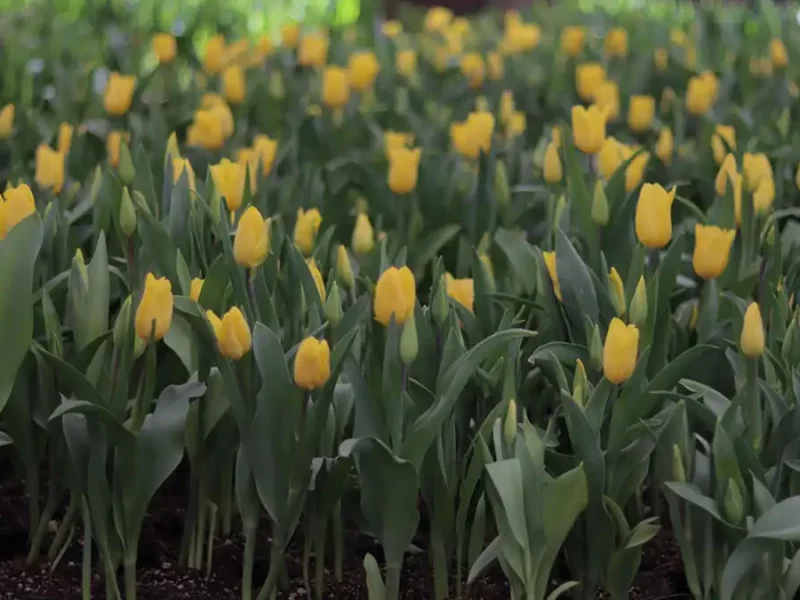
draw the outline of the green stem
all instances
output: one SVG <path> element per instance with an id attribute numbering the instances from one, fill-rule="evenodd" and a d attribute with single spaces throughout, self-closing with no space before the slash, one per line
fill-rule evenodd
<path id="1" fill-rule="evenodd" d="M 195 563 L 196 547 L 196 538 L 197 532 L 196 521 L 194 518 L 191 525 L 188 545 L 187 560 L 186 567 L 192 568 Z"/>
<path id="2" fill-rule="evenodd" d="M 124 566 L 125 600 L 136 600 L 136 560 L 135 556 L 133 559 L 126 559 Z"/>
<path id="3" fill-rule="evenodd" d="M 60 501 L 60 491 L 57 478 L 52 477 L 48 487 L 48 497 L 43 511 L 40 517 L 34 534 L 26 561 L 26 566 L 31 566 L 39 556 L 44 537 L 48 530 L 50 522 Z"/>
<path id="4" fill-rule="evenodd" d="M 434 576 L 434 594 L 435 600 L 446 600 L 448 596 L 448 574 L 446 553 L 442 542 L 439 535 L 434 533 L 432 541 L 432 556 Z"/>
<path id="5" fill-rule="evenodd" d="M 317 600 L 322 600 L 325 587 L 324 582 L 325 551 L 326 541 L 326 536 L 327 528 L 323 525 L 321 534 L 318 537 L 315 546 L 315 590 Z"/>
<path id="6" fill-rule="evenodd" d="M 53 562 L 58 554 L 74 520 L 76 515 L 80 499 L 80 494 L 74 491 L 70 492 L 70 502 L 66 511 L 64 517 L 48 550 L 48 561 Z"/>
<path id="7" fill-rule="evenodd" d="M 218 510 L 216 505 L 212 503 L 210 506 L 210 521 L 208 534 L 207 549 L 206 578 L 209 578 L 211 574 L 213 557 L 214 539 L 217 526 L 217 512 Z"/>
<path id="8" fill-rule="evenodd" d="M 341 582 L 343 578 L 344 533 L 342 519 L 342 512 L 341 501 L 337 501 L 334 509 L 333 518 L 334 557 L 334 577 L 337 582 Z"/>
<path id="9" fill-rule="evenodd" d="M 60 563 L 64 555 L 69 548 L 76 532 L 76 526 L 71 526 L 65 542 L 62 547 L 60 551 L 51 563 L 49 571 L 51 576 L 55 571 Z"/>
<path id="10" fill-rule="evenodd" d="M 760 451 L 762 443 L 763 428 L 760 397 L 760 392 L 758 384 L 758 359 L 750 359 L 746 358 L 746 381 L 747 391 L 746 398 L 747 406 L 744 413 L 748 415 L 747 419 L 748 425 L 747 432 L 751 447 L 757 455 Z"/>
<path id="11" fill-rule="evenodd" d="M 246 526 L 244 527 L 245 544 L 243 560 L 243 566 L 241 590 L 241 600 L 252 600 L 252 577 L 257 528 L 254 526 Z"/>
<path id="12" fill-rule="evenodd" d="M 190 480 L 190 485 L 188 506 L 184 519 L 184 527 L 178 559 L 178 566 L 183 567 L 187 566 L 193 562 L 194 554 L 194 536 L 197 508 L 197 478 L 193 470 Z"/>
<path id="13" fill-rule="evenodd" d="M 310 582 L 309 569 L 311 549 L 311 532 L 310 521 L 307 517 L 304 537 L 302 564 L 302 571 L 303 583 L 306 590 L 310 595 Z"/>
<path id="14" fill-rule="evenodd" d="M 227 538 L 230 537 L 232 530 L 233 500 L 233 480 L 232 473 L 235 469 L 231 468 L 230 470 L 224 470 L 220 490 L 221 499 L 220 500 L 220 507 L 222 515 L 221 532 L 223 537 Z"/>
<path id="15" fill-rule="evenodd" d="M 81 580 L 82 600 L 91 600 L 92 562 L 92 529 L 88 503 L 83 499 L 82 504 L 83 534 L 84 538 L 82 556 L 82 576 Z"/>
<path id="16" fill-rule="evenodd" d="M 400 579 L 401 569 L 401 564 L 387 564 L 386 569 L 385 592 L 385 600 L 398 600 L 399 596 Z"/>
<path id="17" fill-rule="evenodd" d="M 204 486 L 201 481 L 201 489 L 198 500 L 198 514 L 197 527 L 195 541 L 196 545 L 195 552 L 195 563 L 189 567 L 199 569 L 202 567 L 203 557 L 203 549 L 206 532 L 206 526 L 207 504 Z"/>
<path id="18" fill-rule="evenodd" d="M 146 352 L 146 362 L 145 373 L 134 404 L 134 408 L 132 418 L 132 431 L 137 432 L 140 430 L 146 417 L 149 412 L 152 400 L 152 396 L 155 385 L 156 359 L 157 361 L 155 343 L 152 339 L 148 344 Z"/>
<path id="19" fill-rule="evenodd" d="M 256 599 L 257 600 L 267 600 L 272 593 L 276 591 L 276 587 L 281 573 L 283 569 L 283 555 L 284 545 L 279 536 L 274 536 L 272 543 L 269 568 L 267 577 Z"/>
<path id="20" fill-rule="evenodd" d="M 26 468 L 26 490 L 28 494 L 29 516 L 29 540 L 32 544 L 35 533 L 33 528 L 38 528 L 41 518 L 41 508 L 39 504 L 39 498 L 40 482 L 38 465 L 30 468 Z"/>

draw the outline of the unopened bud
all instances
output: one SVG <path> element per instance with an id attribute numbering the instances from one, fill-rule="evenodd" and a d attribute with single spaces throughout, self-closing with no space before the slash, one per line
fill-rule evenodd
<path id="1" fill-rule="evenodd" d="M 448 315 L 448 304 L 445 278 L 441 276 L 434 286 L 431 303 L 431 314 L 435 323 L 438 327 L 442 327 L 446 320 Z"/>
<path id="2" fill-rule="evenodd" d="M 494 187 L 495 199 L 498 205 L 502 208 L 507 207 L 510 203 L 510 193 L 507 170 L 504 162 L 498 160 L 495 164 L 495 170 Z"/>
<path id="3" fill-rule="evenodd" d="M 734 479 L 729 479 L 726 488 L 724 498 L 724 509 L 725 515 L 730 523 L 734 525 L 738 525 L 744 517 L 744 499 L 741 491 L 738 485 Z"/>
<path id="4" fill-rule="evenodd" d="M 280 99 L 284 98 L 285 94 L 285 88 L 282 75 L 279 70 L 274 69 L 270 71 L 268 83 L 270 94 L 273 98 Z"/>
<path id="5" fill-rule="evenodd" d="M 337 282 L 334 281 L 328 294 L 324 304 L 324 312 L 326 319 L 330 322 L 333 327 L 337 327 L 343 316 L 342 302 Z"/>
<path id="6" fill-rule="evenodd" d="M 516 438 L 517 430 L 517 406 L 514 399 L 510 399 L 503 423 L 503 435 L 506 445 L 509 449 L 513 449 L 513 445 Z"/>
<path id="7" fill-rule="evenodd" d="M 590 358 L 592 369 L 596 372 L 602 371 L 603 365 L 603 344 L 600 333 L 599 327 L 595 325 L 592 332 L 590 343 Z"/>
<path id="8" fill-rule="evenodd" d="M 402 330 L 400 341 L 400 354 L 402 362 L 407 366 L 414 362 L 417 356 L 419 347 L 416 326 L 416 320 L 413 313 L 410 318 L 406 320 Z"/>
<path id="9" fill-rule="evenodd" d="M 88 290 L 89 286 L 89 276 L 82 251 L 79 247 L 75 253 L 72 263 L 74 268 L 76 268 L 81 280 L 84 290 Z"/>
<path id="10" fill-rule="evenodd" d="M 556 227 L 560 225 L 562 217 L 566 209 L 566 201 L 565 196 L 561 195 L 556 202 L 553 215 L 553 222 Z"/>
<path id="11" fill-rule="evenodd" d="M 135 169 L 130 150 L 125 140 L 120 140 L 120 150 L 118 167 L 118 171 L 121 181 L 126 185 L 130 185 L 133 183 L 135 176 Z"/>
<path id="12" fill-rule="evenodd" d="M 591 209 L 591 218 L 593 223 L 599 227 L 604 227 L 608 224 L 610 216 L 609 204 L 602 180 L 598 179 L 595 185 Z"/>
<path id="13" fill-rule="evenodd" d="M 672 477 L 674 481 L 683 483 L 686 482 L 686 472 L 682 454 L 677 444 L 672 446 Z"/>
<path id="14" fill-rule="evenodd" d="M 637 284 L 635 292 L 630 304 L 629 310 L 630 322 L 635 325 L 641 330 L 646 323 L 648 314 L 648 305 L 646 284 L 643 275 Z"/>
<path id="15" fill-rule="evenodd" d="M 589 392 L 588 380 L 583 362 L 579 359 L 576 360 L 576 368 L 573 383 L 573 391 L 572 396 L 576 403 L 582 407 L 585 406 L 588 398 Z"/>
<path id="16" fill-rule="evenodd" d="M 120 205 L 119 221 L 121 230 L 127 238 L 131 237 L 136 230 L 137 224 L 137 218 L 136 209 L 127 187 L 123 187 L 122 195 Z"/>
<path id="17" fill-rule="evenodd" d="M 337 250 L 336 273 L 337 281 L 345 288 L 349 290 L 353 288 L 354 284 L 354 275 L 346 247 L 344 245 L 340 245 Z"/>
<path id="18" fill-rule="evenodd" d="M 112 332 L 114 344 L 119 348 L 121 348 L 126 339 L 131 321 L 132 297 L 129 295 L 123 303 L 117 316 Z"/>
<path id="19" fill-rule="evenodd" d="M 138 190 L 134 190 L 132 197 L 133 202 L 136 209 L 138 211 L 146 214 L 152 216 L 152 212 L 149 205 L 146 200 L 145 196 Z"/>

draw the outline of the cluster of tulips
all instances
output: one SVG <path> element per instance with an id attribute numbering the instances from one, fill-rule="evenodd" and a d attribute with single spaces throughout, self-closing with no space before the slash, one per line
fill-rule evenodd
<path id="1" fill-rule="evenodd" d="M 581 13 L 559 6 L 469 20 L 438 6 L 426 11 L 418 32 L 392 20 L 378 27 L 315 28 L 292 22 L 256 41 L 215 35 L 201 44 L 201 32 L 134 31 L 130 13 L 116 13 L 114 73 L 66 39 L 3 56 L 10 83 L 0 118 L 0 171 L 7 182 L 0 203 L 0 345 L 0 443 L 13 456 L 29 500 L 29 567 L 46 559 L 53 570 L 82 530 L 83 598 L 90 598 L 94 571 L 102 573 L 107 598 L 134 600 L 140 532 L 152 499 L 185 460 L 190 474 L 179 565 L 213 574 L 216 543 L 243 534 L 241 600 L 274 598 L 287 583 L 284 553 L 293 539 L 301 541 L 303 586 L 318 598 L 344 577 L 344 530 L 357 524 L 382 547 L 383 564 L 369 553 L 362 566 L 370 600 L 396 600 L 404 587 L 402 560 L 413 545 L 428 552 L 437 600 L 463 597 L 490 564 L 499 562 L 514 599 L 594 598 L 598 588 L 627 599 L 645 546 L 669 519 L 693 598 L 793 598 L 799 589 L 797 456 L 800 445 L 800 314 L 799 133 L 793 18 L 765 1 L 757 18 L 742 8 L 697 7 L 690 27 L 642 16 Z M 266 544 L 270 557 L 266 581 L 253 582 L 254 556 Z M 28 80 L 27 61 L 46 47 L 42 70 Z M 569 580 L 553 588 L 551 571 L 562 558 Z M 45 110 L 43 96 L 59 98 L 56 110 Z"/>

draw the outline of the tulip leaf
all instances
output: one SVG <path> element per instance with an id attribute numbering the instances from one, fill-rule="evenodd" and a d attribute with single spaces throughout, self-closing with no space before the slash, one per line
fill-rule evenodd
<path id="1" fill-rule="evenodd" d="M 498 536 L 485 548 L 472 564 L 468 576 L 467 583 L 471 583 L 485 571 L 494 561 L 498 559 L 501 553 L 501 538 Z"/>
<path id="2" fill-rule="evenodd" d="M 371 553 L 367 553 L 364 558 L 363 564 L 366 575 L 366 579 L 368 595 L 368 600 L 383 600 L 385 597 L 385 588 L 381 573 L 376 560 Z"/>
<path id="3" fill-rule="evenodd" d="M 494 241 L 505 256 L 509 267 L 518 281 L 522 284 L 525 295 L 531 295 L 535 292 L 537 279 L 538 265 L 535 253 L 525 238 L 516 233 L 506 229 L 498 228 L 494 236 Z"/>
<path id="4" fill-rule="evenodd" d="M 167 277 L 172 285 L 173 290 L 181 290 L 181 284 L 177 272 L 177 250 L 165 228 L 152 216 L 143 211 L 138 211 L 138 231 L 143 243 L 142 248 L 155 263 L 160 273 Z"/>
<path id="5" fill-rule="evenodd" d="M 585 169 L 582 163 L 582 156 L 575 146 L 571 128 L 566 125 L 561 125 L 561 137 L 565 161 L 565 172 L 570 198 L 571 212 L 570 210 L 571 221 L 576 224 L 582 236 L 588 240 L 593 228 L 591 217 L 592 196 L 585 179 Z"/>
<path id="6" fill-rule="evenodd" d="M 43 239 L 42 224 L 37 214 L 24 219 L 9 231 L 4 240 L 0 241 L 0 286 L 4 290 L 0 300 L 0 345 L 3 349 L 3 358 L 0 362 L 0 413 L 7 402 L 16 379 L 16 375 L 32 342 L 34 320 L 33 315 L 33 289 L 34 267 Z"/>
<path id="7" fill-rule="evenodd" d="M 89 344 L 108 331 L 110 292 L 110 283 L 108 259 L 106 244 L 105 233 L 101 231 L 91 260 L 87 266 L 89 285 L 89 292 L 86 305 L 79 308 L 86 313 L 86 322 L 87 328 L 85 342 Z"/>
<path id="8" fill-rule="evenodd" d="M 563 231 L 559 229 L 556 233 L 556 266 L 558 279 L 563 297 L 563 305 L 575 331 L 581 332 L 579 339 L 585 341 L 583 333 L 586 317 L 590 320 L 592 324 L 597 324 L 599 317 L 598 304 L 594 286 L 587 267 Z"/>
<path id="9" fill-rule="evenodd" d="M 49 352 L 39 345 L 35 345 L 33 350 L 40 354 L 53 370 L 64 390 L 80 400 L 84 400 L 99 406 L 107 406 L 107 401 L 87 378 L 80 372 L 57 356 Z"/>
<path id="10" fill-rule="evenodd" d="M 678 482 L 665 482 L 665 486 L 671 491 L 684 500 L 699 508 L 711 516 L 719 522 L 723 524 L 729 525 L 719 512 L 715 501 L 702 493 L 702 491 L 695 485 L 690 483 Z"/>
<path id="11" fill-rule="evenodd" d="M 409 259 L 416 282 L 423 279 L 425 269 L 430 262 L 439 256 L 442 250 L 461 230 L 461 225 L 453 223 L 446 225 L 428 233 L 414 243 L 411 249 Z"/>
<path id="12" fill-rule="evenodd" d="M 720 583 L 720 600 L 732 600 L 740 582 L 757 563 L 762 560 L 772 551 L 780 548 L 780 544 L 768 538 L 749 537 L 737 545 L 728 558 L 723 571 Z"/>

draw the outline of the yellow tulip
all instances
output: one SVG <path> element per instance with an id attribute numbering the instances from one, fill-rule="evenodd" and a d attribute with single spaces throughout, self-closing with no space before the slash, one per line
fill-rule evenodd
<path id="1" fill-rule="evenodd" d="M 256 155 L 260 159 L 262 171 L 262 175 L 265 177 L 271 173 L 277 152 L 278 142 L 265 135 L 256 135 L 253 141 L 253 150 Z"/>
<path id="2" fill-rule="evenodd" d="M 281 28 L 281 41 L 283 46 L 288 49 L 292 49 L 296 48 L 300 35 L 300 26 L 296 23 L 286 23 Z"/>
<path id="3" fill-rule="evenodd" d="M 357 91 L 362 92 L 371 89 L 380 71 L 381 66 L 374 52 L 370 51 L 361 51 L 351 55 L 348 61 L 348 73 L 350 86 Z"/>
<path id="4" fill-rule="evenodd" d="M 501 121 L 505 123 L 510 119 L 516 110 L 514 97 L 512 90 L 504 90 L 501 95 L 500 100 L 500 110 L 499 112 Z"/>
<path id="5" fill-rule="evenodd" d="M 600 151 L 606 136 L 606 116 L 596 105 L 592 105 L 587 109 L 582 106 L 577 105 L 572 107 L 571 115 L 572 119 L 573 140 L 577 149 L 586 154 L 594 154 Z"/>
<path id="6" fill-rule="evenodd" d="M 675 186 L 668 192 L 661 185 L 646 183 L 641 188 L 635 214 L 635 226 L 636 234 L 640 242 L 649 249 L 655 249 L 662 248 L 668 244 L 671 238 L 672 230 L 671 209 L 676 193 Z"/>
<path id="7" fill-rule="evenodd" d="M 60 193 L 64 183 L 65 177 L 65 158 L 63 154 L 52 149 L 48 146 L 43 144 L 37 147 L 35 159 L 36 169 L 35 178 L 36 184 L 43 188 L 49 188 L 56 194 Z"/>
<path id="8" fill-rule="evenodd" d="M 62 122 L 59 126 L 57 141 L 57 147 L 58 151 L 66 155 L 70 149 L 74 131 L 74 127 L 70 124 L 66 122 Z"/>
<path id="9" fill-rule="evenodd" d="M 751 302 L 747 308 L 745 313 L 742 331 L 740 337 L 740 348 L 742 352 L 747 358 L 754 359 L 759 358 L 764 352 L 765 343 L 764 328 L 759 306 L 756 302 Z"/>
<path id="10" fill-rule="evenodd" d="M 756 191 L 764 180 L 773 178 L 773 172 L 771 164 L 766 154 L 762 153 L 753 154 L 745 151 L 742 159 L 743 171 L 746 177 L 749 191 Z"/>
<path id="11" fill-rule="evenodd" d="M 244 316 L 238 307 L 233 307 L 222 317 L 219 326 L 214 325 L 215 333 L 217 336 L 218 347 L 222 355 L 232 360 L 239 360 L 250 351 L 252 344 L 252 338 L 249 326 Z"/>
<path id="12" fill-rule="evenodd" d="M 415 137 L 413 133 L 397 132 L 388 130 L 383 132 L 384 140 L 384 153 L 388 161 L 391 150 L 395 148 L 406 148 L 413 144 Z"/>
<path id="13" fill-rule="evenodd" d="M 340 109 L 346 105 L 350 96 L 350 90 L 347 71 L 340 67 L 327 67 L 323 73 L 322 92 L 322 101 L 328 108 L 335 109 Z"/>
<path id="14" fill-rule="evenodd" d="M 329 46 L 329 40 L 327 36 L 320 32 L 315 32 L 304 36 L 300 42 L 297 59 L 298 64 L 302 66 L 319 68 L 326 65 Z"/>
<path id="15" fill-rule="evenodd" d="M 146 275 L 144 291 L 135 316 L 135 329 L 138 337 L 148 342 L 151 338 L 155 341 L 161 340 L 166 334 L 170 328 L 172 320 L 174 299 L 172 293 L 171 283 L 166 277 L 156 278 L 151 272 Z"/>
<path id="16" fill-rule="evenodd" d="M 608 32 L 604 40 L 604 50 L 606 55 L 614 57 L 625 57 L 628 53 L 628 34 L 626 30 L 620 27 L 615 27 Z"/>
<path id="17" fill-rule="evenodd" d="M 393 39 L 397 37 L 401 34 L 403 30 L 402 23 L 396 20 L 388 20 L 381 25 L 381 31 L 383 35 L 390 39 Z"/>
<path id="18" fill-rule="evenodd" d="M 203 285 L 205 280 L 201 278 L 192 278 L 190 285 L 190 298 L 196 302 L 198 301 L 201 294 Z"/>
<path id="19" fill-rule="evenodd" d="M 598 155 L 598 164 L 601 175 L 605 180 L 609 180 L 617 169 L 620 167 L 623 161 L 623 153 L 622 148 L 625 146 L 612 136 L 610 136 L 605 139 Z"/>
<path id="20" fill-rule="evenodd" d="M 655 148 L 655 153 L 664 164 L 668 166 L 671 164 L 674 150 L 674 138 L 671 129 L 666 127 L 661 130 Z"/>
<path id="21" fill-rule="evenodd" d="M 657 70 L 661 72 L 666 71 L 668 67 L 669 59 L 669 54 L 667 48 L 659 47 L 654 52 L 654 63 Z"/>
<path id="22" fill-rule="evenodd" d="M 241 167 L 249 172 L 249 179 L 250 191 L 254 193 L 257 189 L 258 185 L 258 157 L 252 148 L 241 148 L 237 154 L 237 162 Z"/>
<path id="23" fill-rule="evenodd" d="M 222 81 L 224 93 L 226 100 L 232 104 L 240 104 L 245 101 L 246 93 L 246 80 L 243 68 L 239 65 L 232 65 L 225 68 L 222 74 Z"/>
<path id="24" fill-rule="evenodd" d="M 225 39 L 223 35 L 216 35 L 208 41 L 205 49 L 204 60 L 204 68 L 206 72 L 212 75 L 220 73 L 226 65 L 227 61 L 227 49 Z"/>
<path id="25" fill-rule="evenodd" d="M 160 63 L 169 63 L 173 61 L 177 53 L 177 43 L 175 37 L 168 33 L 156 33 L 152 40 L 152 49 L 157 58 Z"/>
<path id="26" fill-rule="evenodd" d="M 464 123 L 452 123 L 450 132 L 453 143 L 459 153 L 472 160 L 476 160 L 482 151 L 487 154 L 491 148 L 495 123 L 494 116 L 489 111 L 477 111 L 470 114 Z"/>
<path id="27" fill-rule="evenodd" d="M 136 84 L 136 77 L 123 75 L 116 72 L 112 72 L 108 80 L 104 95 L 104 107 L 106 112 L 113 116 L 123 116 L 129 111 L 132 101 L 134 91 Z"/>
<path id="28" fill-rule="evenodd" d="M 407 194 L 413 191 L 416 187 L 418 178 L 419 166 L 421 154 L 421 148 L 408 149 L 406 148 L 393 148 L 389 154 L 389 163 L 388 184 L 390 189 L 397 194 Z"/>
<path id="29" fill-rule="evenodd" d="M 770 56 L 773 68 L 783 68 L 787 66 L 788 62 L 788 54 L 784 43 L 779 38 L 773 38 L 770 43 Z"/>
<path id="30" fill-rule="evenodd" d="M 297 216 L 293 236 L 294 242 L 305 256 L 310 255 L 314 247 L 316 236 L 320 228 L 322 220 L 320 212 L 315 208 L 306 211 L 301 208 L 297 212 Z"/>
<path id="31" fill-rule="evenodd" d="M 267 35 L 262 35 L 256 45 L 255 52 L 249 66 L 256 66 L 272 55 L 275 49 L 271 38 Z"/>
<path id="32" fill-rule="evenodd" d="M 106 141 L 106 148 L 110 167 L 117 168 L 119 165 L 120 151 L 123 140 L 127 143 L 129 139 L 129 133 L 117 130 L 113 130 L 108 133 Z"/>
<path id="33" fill-rule="evenodd" d="M 209 150 L 220 150 L 224 144 L 225 136 L 222 122 L 216 113 L 212 108 L 208 110 L 199 110 L 195 113 L 193 122 L 187 131 L 187 144 L 191 146 L 199 146 Z"/>
<path id="34" fill-rule="evenodd" d="M 545 152 L 543 170 L 545 182 L 553 184 L 560 182 L 563 177 L 563 171 L 560 157 L 557 146 L 552 142 L 548 144 Z"/>
<path id="35" fill-rule="evenodd" d="M 724 196 L 726 192 L 728 180 L 733 178 L 733 176 L 738 175 L 736 160 L 734 154 L 728 154 L 723 160 L 715 180 L 715 190 L 719 196 Z"/>
<path id="36" fill-rule="evenodd" d="M 756 214 L 763 215 L 772 207 L 775 197 L 775 185 L 773 177 L 771 175 L 762 179 L 758 187 L 753 194 L 753 203 Z"/>
<path id="37" fill-rule="evenodd" d="M 243 213 L 239 221 L 234 241 L 233 250 L 235 259 L 238 265 L 248 269 L 253 269 L 261 265 L 267 257 L 270 249 L 270 243 L 271 223 L 270 219 L 264 219 L 259 210 L 251 204 Z"/>
<path id="38" fill-rule="evenodd" d="M 326 297 L 326 291 L 324 281 L 321 272 L 318 267 L 315 260 L 312 258 L 307 260 L 307 266 L 314 282 L 321 301 L 325 303 Z"/>
<path id="39" fill-rule="evenodd" d="M 4 239 L 11 230 L 20 222 L 27 217 L 35 213 L 36 209 L 34 198 L 30 187 L 23 183 L 16 187 L 8 187 L 2 197 L 0 197 L 0 239 Z"/>
<path id="40" fill-rule="evenodd" d="M 472 278 L 468 278 L 458 279 L 454 278 L 448 273 L 445 277 L 445 283 L 447 295 L 454 300 L 466 308 L 471 312 L 474 312 L 474 283 Z"/>
<path id="41" fill-rule="evenodd" d="M 625 186 L 626 192 L 631 192 L 642 183 L 644 177 L 644 173 L 650 158 L 650 154 L 644 151 L 637 154 L 629 163 L 625 171 Z M 632 156 L 635 150 L 629 149 L 623 147 L 623 160 L 626 160 Z"/>
<path id="42" fill-rule="evenodd" d="M 225 66 L 228 66 L 232 64 L 244 64 L 250 51 L 250 41 L 246 38 L 244 38 L 232 43 L 227 47 L 225 59 Z"/>
<path id="43" fill-rule="evenodd" d="M 712 153 L 717 164 L 721 164 L 729 152 L 736 149 L 736 133 L 733 126 L 717 125 L 714 133 L 711 139 Z"/>
<path id="44" fill-rule="evenodd" d="M 506 137 L 511 138 L 518 136 L 524 133 L 527 125 L 527 121 L 525 113 L 521 111 L 514 111 L 506 124 Z"/>
<path id="45" fill-rule="evenodd" d="M 427 11 L 424 20 L 424 29 L 429 32 L 441 32 L 450 24 L 453 19 L 453 13 L 449 8 L 434 6 Z"/>
<path id="46" fill-rule="evenodd" d="M 15 111 L 15 104 L 6 104 L 0 111 L 0 140 L 5 140 L 11 137 L 13 130 Z"/>
<path id="47" fill-rule="evenodd" d="M 208 321 L 211 326 L 214 333 L 215 338 L 217 341 L 217 345 L 219 348 L 219 341 L 222 336 L 222 323 L 220 318 L 211 310 L 206 310 L 206 316 Z"/>
<path id="48" fill-rule="evenodd" d="M 415 282 L 412 272 L 405 266 L 398 268 L 392 266 L 385 270 L 379 277 L 375 290 L 374 307 L 374 318 L 385 326 L 389 326 L 393 315 L 397 325 L 403 325 L 409 318 L 413 318 L 416 300 L 416 291 Z"/>
<path id="49" fill-rule="evenodd" d="M 614 121 L 619 117 L 620 109 L 620 98 L 619 87 L 615 81 L 607 80 L 600 83 L 595 92 L 594 101 L 599 108 L 605 112 L 607 121 Z"/>
<path id="50" fill-rule="evenodd" d="M 722 229 L 716 226 L 708 226 L 695 224 L 695 244 L 692 262 L 694 270 L 702 279 L 712 279 L 720 276 L 727 266 L 731 247 L 736 234 L 735 230 Z"/>
<path id="51" fill-rule="evenodd" d="M 191 191 L 196 191 L 196 185 L 195 174 L 191 164 L 188 159 L 185 159 L 179 156 L 173 156 L 172 159 L 173 183 L 177 183 L 185 171 L 187 175 L 187 182 L 188 186 Z"/>
<path id="52" fill-rule="evenodd" d="M 460 61 L 460 68 L 463 75 L 468 79 L 470 87 L 475 88 L 479 88 L 483 83 L 485 75 L 485 65 L 482 55 L 476 52 L 469 52 L 461 56 Z"/>
<path id="53" fill-rule="evenodd" d="M 606 71 L 604 66 L 599 63 L 591 62 L 578 65 L 576 68 L 576 87 L 579 95 L 583 101 L 588 102 L 593 101 L 595 94 L 599 87 L 606 79 Z"/>
<path id="54" fill-rule="evenodd" d="M 234 120 L 232 112 L 228 104 L 219 96 L 215 94 L 206 94 L 201 102 L 202 111 L 207 111 L 218 121 L 222 134 L 225 138 L 229 137 L 234 131 Z"/>
<path id="55" fill-rule="evenodd" d="M 487 54 L 486 62 L 488 77 L 491 80 L 496 81 L 502 79 L 504 72 L 504 61 L 503 56 L 498 52 L 492 51 Z"/>
<path id="56" fill-rule="evenodd" d="M 295 356 L 294 369 L 294 381 L 297 386 L 307 391 L 315 390 L 325 385 L 330 376 L 330 349 L 326 340 L 318 340 L 312 337 L 308 337 L 302 341 Z"/>
<path id="57" fill-rule="evenodd" d="M 539 44 L 541 36 L 541 30 L 539 26 L 535 24 L 528 24 L 520 23 L 506 28 L 502 42 L 504 51 L 509 54 L 519 54 L 536 48 Z"/>
<path id="58" fill-rule="evenodd" d="M 570 57 L 574 57 L 580 54 L 583 50 L 586 34 L 585 28 L 580 26 L 566 26 L 562 32 L 560 38 L 560 46 L 561 52 Z"/>
<path id="59" fill-rule="evenodd" d="M 655 114 L 655 100 L 652 96 L 646 95 L 632 95 L 630 101 L 628 115 L 628 124 L 632 131 L 637 132 L 643 132 L 650 128 Z"/>
<path id="60" fill-rule="evenodd" d="M 691 77 L 688 84 L 686 99 L 686 104 L 688 112 L 693 115 L 698 116 L 705 114 L 711 107 L 716 99 L 718 88 L 718 81 L 715 75 L 709 72 L 705 72 L 700 75 Z"/>
<path id="61" fill-rule="evenodd" d="M 405 77 L 409 77 L 416 71 L 418 59 L 417 52 L 411 49 L 404 49 L 397 52 L 395 59 L 395 65 L 398 72 Z"/>
<path id="62" fill-rule="evenodd" d="M 738 173 L 733 173 L 728 175 L 734 190 L 734 209 L 736 226 L 741 225 L 742 211 L 742 199 L 743 177 Z"/>
<path id="63" fill-rule="evenodd" d="M 554 251 L 550 252 L 542 251 L 543 257 L 553 288 L 554 293 L 557 299 L 563 302 L 563 298 L 557 273 L 556 262 L 556 255 Z"/>
<path id="64" fill-rule="evenodd" d="M 603 351 L 603 365 L 604 375 L 612 384 L 620 384 L 624 382 L 632 375 L 636 365 L 638 351 L 639 331 L 635 325 L 625 325 L 620 319 L 615 317 L 610 323 Z"/>
<path id="65" fill-rule="evenodd" d="M 239 164 L 224 158 L 221 162 L 210 167 L 213 181 L 217 191 L 225 200 L 228 211 L 232 213 L 236 211 L 241 206 L 243 198 L 245 182 L 245 169 Z"/>
<path id="66" fill-rule="evenodd" d="M 374 248 L 374 229 L 367 214 L 362 212 L 357 215 L 355 226 L 352 235 L 351 245 L 355 254 L 360 255 L 368 254 Z"/>
<path id="67" fill-rule="evenodd" d="M 610 298 L 618 316 L 624 315 L 626 311 L 626 302 L 623 281 L 616 268 L 612 267 L 609 276 L 609 292 Z"/>

